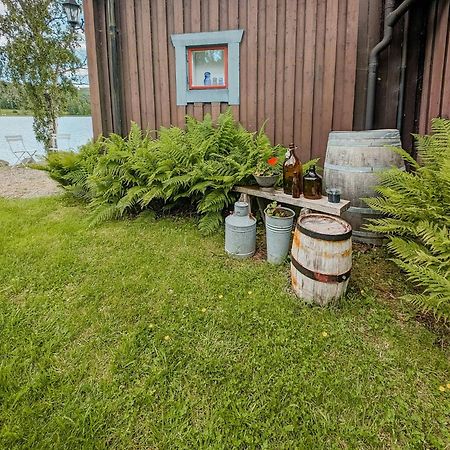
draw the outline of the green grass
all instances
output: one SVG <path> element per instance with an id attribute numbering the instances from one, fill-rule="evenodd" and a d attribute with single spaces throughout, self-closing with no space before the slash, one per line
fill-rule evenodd
<path id="1" fill-rule="evenodd" d="M 154 219 L 148 215 L 132 221 L 111 222 L 95 228 L 87 228 L 86 210 L 63 199 L 0 201 L 0 448 L 84 448 L 185 449 L 236 448 L 290 449 L 449 448 L 450 388 L 441 393 L 438 387 L 450 383 L 449 348 L 437 345 L 438 336 L 416 320 L 410 309 L 394 300 L 405 288 L 397 269 L 385 262 L 382 251 L 357 254 L 349 297 L 337 307 L 323 309 L 308 307 L 290 293 L 287 267 L 273 267 L 262 261 L 235 261 L 224 256 L 222 234 L 209 238 L 201 237 L 192 220 Z"/>

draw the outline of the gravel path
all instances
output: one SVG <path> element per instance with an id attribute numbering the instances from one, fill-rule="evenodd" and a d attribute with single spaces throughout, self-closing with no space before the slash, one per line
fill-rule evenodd
<path id="1" fill-rule="evenodd" d="M 57 184 L 56 182 L 49 178 L 48 174 L 44 171 L 21 167 L 0 167 L 0 197 L 13 198 L 30 198 L 50 196 L 58 194 L 62 192 L 61 188 Z"/>

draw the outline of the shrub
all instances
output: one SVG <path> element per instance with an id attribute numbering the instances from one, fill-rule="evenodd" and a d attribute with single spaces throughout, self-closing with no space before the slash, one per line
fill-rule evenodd
<path id="1" fill-rule="evenodd" d="M 436 316 L 446 319 L 450 319 L 450 120 L 434 119 L 432 125 L 433 134 L 429 136 L 415 136 L 418 146 L 418 158 L 421 164 L 417 163 L 408 153 L 401 149 L 396 149 L 413 168 L 411 173 L 394 168 L 380 174 L 380 183 L 377 190 L 381 197 L 366 199 L 369 206 L 386 214 L 386 217 L 374 220 L 368 229 L 387 234 L 389 238 L 389 248 L 395 256 L 394 260 L 399 267 L 405 271 L 409 279 L 422 288 L 422 292 L 403 297 L 423 310 L 433 312 Z"/>
<path id="2" fill-rule="evenodd" d="M 166 209 L 185 203 L 195 207 L 200 216 L 199 227 L 205 235 L 218 229 L 223 220 L 222 210 L 231 204 L 236 197 L 231 191 L 234 185 L 249 182 L 262 155 L 284 152 L 282 146 L 272 147 L 262 128 L 258 133 L 251 133 L 235 122 L 230 110 L 220 115 L 215 125 L 208 114 L 202 122 L 188 116 L 185 130 L 175 127 L 161 128 L 156 139 L 143 132 L 133 123 L 129 136 L 125 138 L 114 134 L 82 147 L 79 153 L 59 152 L 49 155 L 47 169 L 52 177 L 74 194 L 88 199 L 93 210 L 93 223 L 136 213 L 163 203 Z"/>

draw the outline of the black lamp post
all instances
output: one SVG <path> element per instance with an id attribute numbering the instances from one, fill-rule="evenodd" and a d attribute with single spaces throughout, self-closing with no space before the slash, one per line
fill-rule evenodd
<path id="1" fill-rule="evenodd" d="M 83 30 L 83 21 L 81 18 L 81 6 L 77 0 L 65 0 L 62 4 L 69 24 L 73 30 L 79 29 Z"/>

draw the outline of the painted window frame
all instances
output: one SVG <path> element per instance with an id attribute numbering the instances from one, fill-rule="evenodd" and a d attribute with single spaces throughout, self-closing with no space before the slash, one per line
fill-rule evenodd
<path id="1" fill-rule="evenodd" d="M 216 45 L 214 46 L 195 46 L 187 48 L 188 66 L 188 82 L 189 90 L 204 89 L 228 89 L 228 45 Z M 224 85 L 209 85 L 205 86 L 199 85 L 193 85 L 193 65 L 192 54 L 195 52 L 205 51 L 208 50 L 224 50 Z"/>
<path id="2" fill-rule="evenodd" d="M 181 34 L 175 34 L 171 35 L 171 41 L 175 48 L 176 69 L 176 85 L 177 105 L 186 105 L 189 103 L 202 103 L 223 102 L 233 105 L 239 105 L 239 60 L 240 44 L 244 30 L 225 30 L 227 31 L 208 32 Z M 217 87 L 209 89 L 189 89 L 188 58 L 188 48 L 195 47 L 217 46 L 220 45 L 228 48 L 228 67 L 227 70 L 228 84 L 227 88 Z"/>

